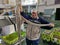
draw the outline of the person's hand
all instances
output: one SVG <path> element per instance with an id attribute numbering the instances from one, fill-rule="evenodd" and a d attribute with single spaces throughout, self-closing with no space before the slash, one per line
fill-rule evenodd
<path id="1" fill-rule="evenodd" d="M 49 24 L 50 27 L 54 27 L 54 24 L 52 23 Z"/>
<path id="2" fill-rule="evenodd" d="M 21 3 L 20 6 L 20 12 L 24 11 L 23 10 Z"/>

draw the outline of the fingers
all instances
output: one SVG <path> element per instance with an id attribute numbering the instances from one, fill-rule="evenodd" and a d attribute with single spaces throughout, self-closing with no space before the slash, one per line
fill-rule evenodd
<path id="1" fill-rule="evenodd" d="M 51 27 L 54 27 L 54 24 L 52 23 L 51 22 L 49 26 Z"/>

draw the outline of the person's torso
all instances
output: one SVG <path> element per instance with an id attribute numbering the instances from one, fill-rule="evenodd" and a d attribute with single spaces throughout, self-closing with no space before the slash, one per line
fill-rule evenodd
<path id="1" fill-rule="evenodd" d="M 28 23 L 27 30 L 26 28 L 27 34 L 26 35 L 28 39 L 33 40 L 39 39 L 40 35 L 40 27 L 38 26 L 33 25 L 29 24 Z M 41 23 L 36 19 L 31 19 L 30 21 L 34 22 L 35 23 Z"/>

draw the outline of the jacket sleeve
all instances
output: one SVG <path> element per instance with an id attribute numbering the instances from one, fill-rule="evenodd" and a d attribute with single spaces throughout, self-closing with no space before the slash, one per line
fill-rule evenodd
<path id="1" fill-rule="evenodd" d="M 42 24 L 49 24 L 51 22 L 49 22 L 44 19 L 40 17 L 39 18 L 39 22 Z M 54 27 L 46 26 L 42 26 L 41 28 L 50 30 L 51 29 Z"/>
<path id="2" fill-rule="evenodd" d="M 30 19 L 30 16 L 28 15 L 24 12 L 20 12 L 22 16 L 28 20 Z"/>
<path id="3" fill-rule="evenodd" d="M 28 20 L 30 19 L 30 16 L 24 12 L 20 12 L 21 16 L 22 16 Z M 28 24 L 26 22 L 23 23 Z"/>

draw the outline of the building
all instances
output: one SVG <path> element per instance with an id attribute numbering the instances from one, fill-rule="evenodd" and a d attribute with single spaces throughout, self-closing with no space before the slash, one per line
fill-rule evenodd
<path id="1" fill-rule="evenodd" d="M 60 0 L 43 0 L 39 2 L 39 8 L 38 6 L 39 10 L 37 11 L 42 12 L 44 12 L 44 16 L 47 17 L 52 17 L 52 15 L 56 15 L 57 18 L 60 17 L 59 15 L 60 15 L 59 11 L 60 13 Z M 41 2 L 41 3 L 40 4 L 40 2 Z"/>
<path id="2" fill-rule="evenodd" d="M 25 11 L 30 12 L 31 12 L 31 9 L 36 8 L 38 8 L 36 6 L 37 0 L 24 0 L 26 1 L 22 0 L 22 4 Z"/>
<path id="3" fill-rule="evenodd" d="M 39 11 L 37 12 L 43 12 L 44 14 L 44 16 L 49 17 L 52 15 L 54 15 L 55 12 L 56 14 L 56 10 L 59 9 L 60 11 L 60 0 L 37 0 L 39 1 L 35 0 L 22 0 L 22 5 L 25 12 L 29 12 L 30 13 L 33 8 L 35 8 Z M 0 4 L 1 3 L 5 4 L 8 3 L 12 5 L 12 3 L 15 3 L 13 5 L 16 5 L 16 0 L 11 1 L 13 0 L 2 0 L 4 1 L 0 0 Z"/>
<path id="4" fill-rule="evenodd" d="M 60 5 L 60 0 L 38 0 L 38 8 L 39 10 L 38 10 L 39 12 L 44 12 L 44 10 L 46 10 L 46 9 L 49 10 L 49 9 L 56 10 L 56 8 L 60 8 L 59 4 Z M 36 8 L 37 7 L 36 4 L 37 2 L 35 4 L 32 4 L 32 5 L 26 5 L 25 6 L 23 5 L 24 8 L 27 8 L 29 11 L 31 8 Z M 28 11 L 28 12 L 30 12 Z M 30 9 L 29 8 L 30 8 Z"/>
<path id="5" fill-rule="evenodd" d="M 44 2 L 44 4 L 39 4 L 39 9 L 41 9 L 39 10 L 40 12 L 42 11 L 43 13 L 45 9 L 52 9 L 52 8 L 56 10 L 56 8 L 60 8 L 59 4 L 60 5 L 59 3 L 60 3 L 59 1 L 60 1 L 60 0 L 47 0 L 42 2 Z M 40 10 L 41 10 L 41 11 Z"/>
<path id="6" fill-rule="evenodd" d="M 55 15 L 57 11 L 57 9 L 60 10 L 60 0 L 39 0 L 34 3 L 34 0 L 33 3 L 31 5 L 28 5 L 28 4 L 27 5 L 23 5 L 23 7 L 26 12 L 31 12 L 31 9 L 36 8 L 38 10 L 38 12 L 43 12 L 45 14 L 42 16 L 50 18 L 52 17 L 53 18 L 54 16 L 53 15 Z M 60 15 L 60 13 L 57 13 L 57 15 Z M 37 4 L 39 4 L 37 5 Z M 37 2 L 38 2 L 38 3 Z M 59 16 L 58 17 L 59 17 Z"/>

